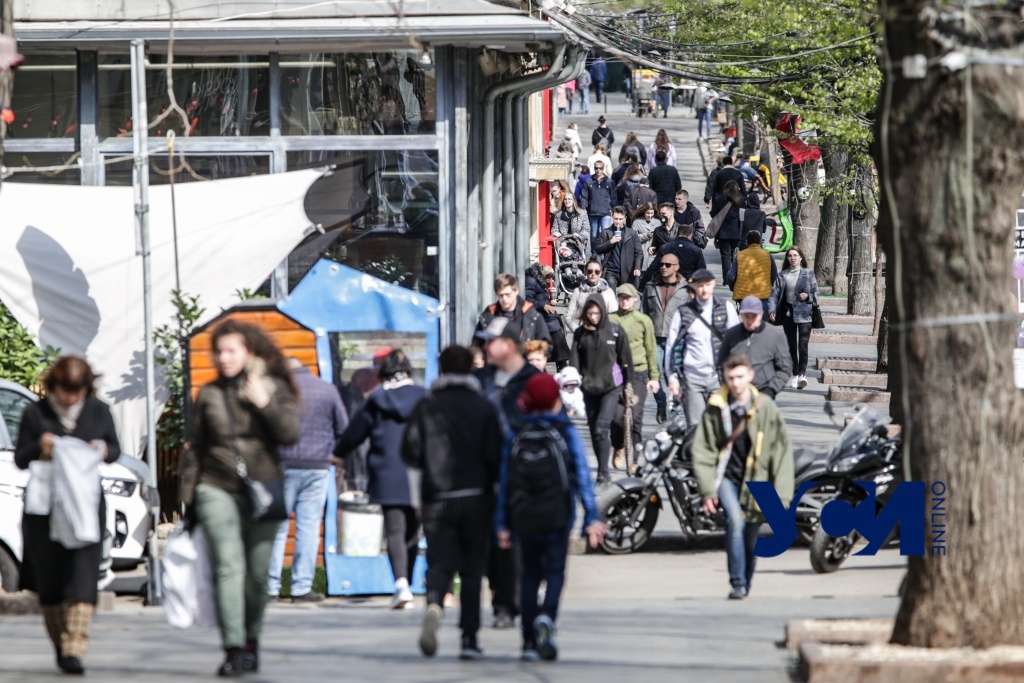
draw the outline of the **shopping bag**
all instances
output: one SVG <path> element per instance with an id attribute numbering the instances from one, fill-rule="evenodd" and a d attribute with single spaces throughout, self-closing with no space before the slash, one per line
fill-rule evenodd
<path id="1" fill-rule="evenodd" d="M 27 486 L 25 495 L 24 514 L 35 515 L 49 515 L 51 512 L 53 465 L 51 461 L 33 460 L 29 465 L 30 478 Z"/>
<path id="2" fill-rule="evenodd" d="M 215 627 L 217 623 L 211 565 L 206 539 L 201 526 L 193 525 L 190 529 L 180 522 L 171 532 L 166 543 L 161 564 L 164 608 L 168 623 L 173 627 L 182 629 L 197 626 L 204 628 Z"/>
<path id="3" fill-rule="evenodd" d="M 99 467 L 102 458 L 99 450 L 79 439 L 72 437 L 55 437 L 53 449 L 52 509 L 50 517 L 50 538 L 71 550 L 100 542 L 102 530 L 100 526 L 99 513 L 101 490 Z"/>

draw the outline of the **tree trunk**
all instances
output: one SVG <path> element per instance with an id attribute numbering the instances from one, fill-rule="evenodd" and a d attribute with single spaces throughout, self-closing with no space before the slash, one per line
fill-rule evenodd
<path id="1" fill-rule="evenodd" d="M 890 373 L 889 354 L 889 305 L 886 303 L 881 306 L 881 315 L 879 319 L 876 348 L 877 350 L 877 359 L 876 372 L 880 374 L 889 373 L 887 390 L 893 392 L 892 381 L 893 374 Z"/>
<path id="2" fill-rule="evenodd" d="M 884 252 L 880 243 L 876 246 L 875 253 L 874 282 L 874 318 L 872 330 L 872 335 L 878 336 L 880 332 L 882 316 L 884 311 L 884 291 L 883 268 L 883 260 Z M 881 345 L 878 350 L 881 352 Z"/>
<path id="3" fill-rule="evenodd" d="M 882 191 L 879 233 L 886 245 L 894 373 L 892 402 L 904 410 L 904 458 L 913 479 L 927 482 L 925 557 L 910 557 L 905 589 L 891 642 L 913 646 L 986 648 L 1001 644 L 1024 645 L 1024 535 L 1019 532 L 1024 510 L 1021 464 L 1024 447 L 1024 399 L 1012 384 L 1011 343 L 1014 327 L 1009 289 L 1014 210 L 1019 206 L 1024 180 L 1024 69 L 975 62 L 953 73 L 937 64 L 947 51 L 935 39 L 957 46 L 966 44 L 989 59 L 1019 61 L 1024 57 L 1024 28 L 1019 21 L 1019 5 L 970 5 L 969 12 L 947 13 L 938 5 L 892 0 L 882 3 L 887 43 L 885 61 L 895 66 L 886 74 L 875 124 L 875 151 Z M 930 511 L 937 481 L 944 483 L 944 515 L 934 519 Z M 910 67 L 918 60 L 928 65 L 921 79 L 908 78 L 904 59 Z M 933 521 L 947 525 L 940 552 Z"/>
<path id="4" fill-rule="evenodd" d="M 815 268 L 816 260 L 817 236 L 821 217 L 817 169 L 817 160 L 800 165 L 791 165 L 788 189 L 788 196 L 794 228 L 794 244 L 800 248 L 810 266 Z M 799 189 L 805 186 L 810 192 L 804 200 L 799 197 Z"/>
<path id="5" fill-rule="evenodd" d="M 821 218 L 814 266 L 817 280 L 820 286 L 833 287 L 836 270 L 836 234 L 844 231 L 846 214 L 844 205 L 839 201 L 842 197 L 843 187 L 842 179 L 846 172 L 848 157 L 846 150 L 831 143 L 823 142 L 821 146 L 828 190 L 822 203 Z"/>
<path id="6" fill-rule="evenodd" d="M 848 202 L 839 204 L 839 221 L 835 234 L 835 262 L 833 278 L 833 294 L 837 296 L 844 296 L 848 294 L 849 288 L 849 247 L 852 217 L 851 216 L 852 210 Z"/>
<path id="7" fill-rule="evenodd" d="M 874 276 L 872 260 L 874 249 L 873 241 L 875 217 L 873 193 L 873 176 L 870 166 L 865 162 L 856 169 L 854 188 L 856 195 L 854 200 L 852 230 L 850 249 L 850 272 L 847 312 L 852 315 L 874 315 Z"/>

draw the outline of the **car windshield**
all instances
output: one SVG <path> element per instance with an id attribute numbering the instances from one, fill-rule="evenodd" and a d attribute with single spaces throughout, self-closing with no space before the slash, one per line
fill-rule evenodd
<path id="1" fill-rule="evenodd" d="M 858 411 L 850 422 L 844 429 L 839 438 L 832 448 L 828 455 L 828 464 L 831 466 L 841 458 L 854 452 L 857 446 L 869 437 L 873 430 L 879 425 L 888 425 L 892 419 L 889 415 L 885 415 L 867 409 Z"/>

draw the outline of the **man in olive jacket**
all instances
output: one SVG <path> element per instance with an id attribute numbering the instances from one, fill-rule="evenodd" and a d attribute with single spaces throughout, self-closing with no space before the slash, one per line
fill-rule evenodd
<path id="1" fill-rule="evenodd" d="M 712 395 L 695 435 L 692 451 L 694 473 L 702 496 L 704 512 L 712 515 L 719 506 L 725 511 L 727 564 L 732 588 L 728 599 L 743 599 L 748 595 L 755 567 L 754 550 L 763 516 L 745 482 L 768 481 L 774 486 L 783 505 L 788 507 L 794 495 L 794 481 L 792 449 L 782 416 L 773 401 L 753 387 L 754 372 L 746 355 L 736 354 L 726 359 L 723 364 L 725 385 Z"/>
<path id="2" fill-rule="evenodd" d="M 632 442 L 633 448 L 643 444 L 642 435 L 644 408 L 648 392 L 656 393 L 660 388 L 660 374 L 654 325 L 650 317 L 635 308 L 639 298 L 638 290 L 630 283 L 620 285 L 617 289 L 619 310 L 610 315 L 611 319 L 622 327 L 628 338 L 634 365 L 634 378 L 632 384 L 638 402 L 632 407 Z M 616 450 L 613 466 L 622 468 L 621 454 Z"/>

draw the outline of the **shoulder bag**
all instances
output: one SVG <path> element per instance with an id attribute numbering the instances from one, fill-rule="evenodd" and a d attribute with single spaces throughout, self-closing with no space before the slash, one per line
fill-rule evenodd
<path id="1" fill-rule="evenodd" d="M 236 461 L 236 471 L 243 482 L 250 505 L 250 520 L 255 521 L 285 521 L 288 517 L 284 492 L 284 479 L 279 470 L 277 477 L 264 482 L 255 481 L 249 477 L 245 463 L 238 449 L 233 417 L 230 405 L 225 392 L 224 399 L 231 445 Z"/>
<path id="2" fill-rule="evenodd" d="M 717 236 L 725 220 L 730 209 L 734 205 L 730 202 L 727 202 L 725 206 L 714 217 L 710 222 L 705 230 L 705 234 L 708 239 L 715 239 Z"/>
<path id="3" fill-rule="evenodd" d="M 816 302 L 812 307 L 812 321 L 811 323 L 812 329 L 825 329 L 824 319 L 819 306 Z"/>

